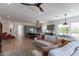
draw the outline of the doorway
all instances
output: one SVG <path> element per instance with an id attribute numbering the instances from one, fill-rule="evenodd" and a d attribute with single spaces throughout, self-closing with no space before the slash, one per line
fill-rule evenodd
<path id="1" fill-rule="evenodd" d="M 24 26 L 22 25 L 18 25 L 18 39 L 20 39 L 24 38 L 24 33 L 25 35 L 24 30 Z"/>

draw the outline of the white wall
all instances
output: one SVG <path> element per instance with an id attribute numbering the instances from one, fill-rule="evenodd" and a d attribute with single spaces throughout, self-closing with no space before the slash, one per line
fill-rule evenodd
<path id="1" fill-rule="evenodd" d="M 2 28 L 3 26 L 2 32 L 6 32 L 10 33 L 10 27 L 9 29 L 10 22 L 8 21 L 2 21 L 5 20 L 0 17 L 0 21 L 2 24 Z"/>
<path id="2" fill-rule="evenodd" d="M 4 22 L 2 23 L 3 25 L 3 32 L 7 32 L 10 33 L 10 28 L 9 27 L 10 23 L 8 22 Z"/>
<path id="3" fill-rule="evenodd" d="M 48 24 L 46 25 L 51 24 L 55 24 L 55 28 L 54 33 L 56 33 L 57 35 L 58 31 L 58 24 L 63 24 L 65 21 L 65 19 L 59 19 L 61 20 L 51 21 L 45 24 Z M 79 22 L 79 16 L 74 17 L 66 18 L 67 19 L 67 23 L 70 23 Z"/>

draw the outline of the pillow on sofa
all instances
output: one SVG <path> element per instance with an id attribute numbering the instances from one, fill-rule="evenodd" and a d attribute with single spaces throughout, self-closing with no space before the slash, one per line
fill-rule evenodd
<path id="1" fill-rule="evenodd" d="M 42 40 L 42 35 L 38 35 L 37 38 L 38 40 Z"/>
<path id="2" fill-rule="evenodd" d="M 55 35 L 51 36 L 53 35 L 46 35 L 45 38 L 45 40 L 53 43 L 57 43 L 56 36 Z"/>
<path id="3" fill-rule="evenodd" d="M 69 43 L 70 41 L 63 39 L 61 39 L 58 43 L 59 47 L 62 47 Z"/>
<path id="4" fill-rule="evenodd" d="M 64 46 L 60 48 L 50 50 L 48 55 L 51 56 L 71 56 L 73 53 L 76 47 L 77 48 L 79 46 L 78 42 L 79 44 L 79 41 L 74 41 L 72 42 L 71 42 Z"/>
<path id="5" fill-rule="evenodd" d="M 70 41 L 74 41 L 77 40 L 73 37 L 60 37 L 60 38 Z"/>
<path id="6" fill-rule="evenodd" d="M 41 34 L 37 36 L 37 39 L 40 40 L 44 40 L 45 39 L 45 35 L 43 34 Z"/>

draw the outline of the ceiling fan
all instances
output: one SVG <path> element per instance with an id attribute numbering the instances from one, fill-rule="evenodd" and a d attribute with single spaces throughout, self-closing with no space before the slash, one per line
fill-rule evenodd
<path id="1" fill-rule="evenodd" d="M 44 12 L 43 8 L 41 6 L 42 3 L 36 3 L 32 4 L 26 3 L 19 3 L 23 5 L 34 6 L 38 7 L 41 12 Z"/>

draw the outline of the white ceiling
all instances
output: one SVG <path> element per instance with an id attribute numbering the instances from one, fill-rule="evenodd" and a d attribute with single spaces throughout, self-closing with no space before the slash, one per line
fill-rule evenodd
<path id="1" fill-rule="evenodd" d="M 56 20 L 64 18 L 64 14 L 67 13 L 67 17 L 69 17 L 78 16 L 79 14 L 79 3 L 44 3 L 40 6 L 44 9 L 44 12 L 40 12 L 39 9 L 34 6 L 28 6 L 22 5 L 18 3 L 17 5 L 17 3 L 13 3 L 9 4 L 5 3 L 1 4 L 3 3 L 0 3 L 0 16 L 4 19 L 14 21 L 18 21 L 30 23 L 36 22 L 36 20 L 39 20 L 40 22 L 44 22 Z M 11 17 L 8 17 L 9 16 Z"/>

